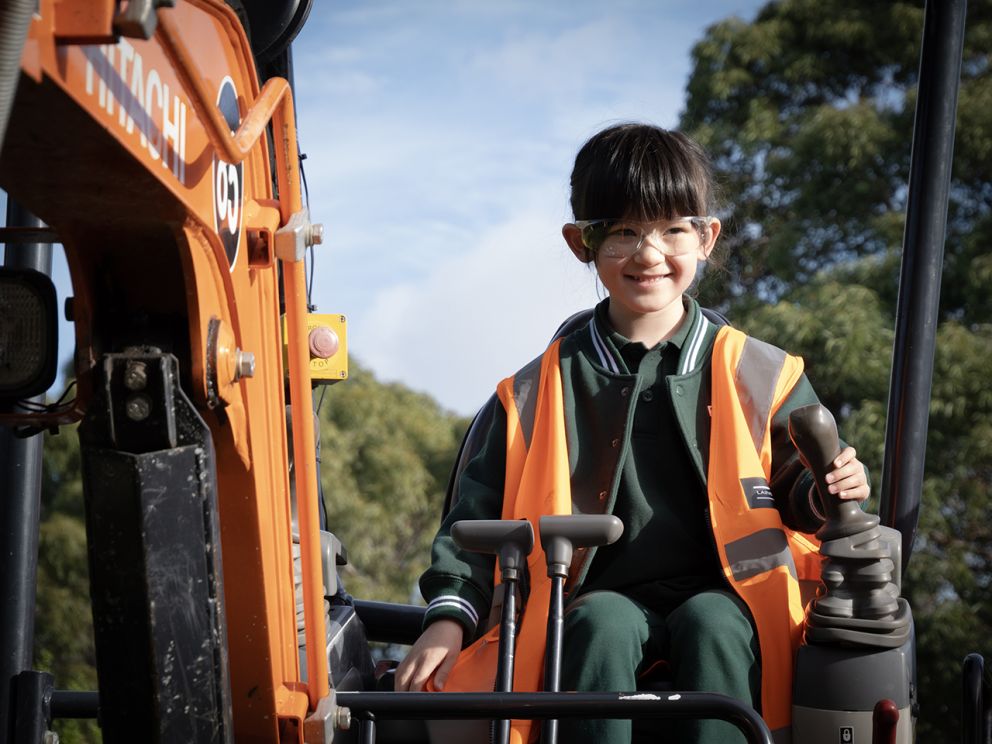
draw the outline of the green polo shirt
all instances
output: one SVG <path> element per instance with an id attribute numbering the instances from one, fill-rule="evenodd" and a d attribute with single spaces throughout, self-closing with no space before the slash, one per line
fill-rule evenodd
<path id="1" fill-rule="evenodd" d="M 613 513 L 625 523 L 624 534 L 615 544 L 598 549 L 580 591 L 616 590 L 664 613 L 700 590 L 722 585 L 722 573 L 706 514 L 707 493 L 694 467 L 675 418 L 665 378 L 676 374 L 680 353 L 692 325 L 689 313 L 673 337 L 649 349 L 643 343 L 630 341 L 612 328 L 607 317 L 607 302 L 596 307 L 596 323 L 622 374 L 637 374 L 639 394 L 634 406 L 630 444 L 622 464 L 619 488 Z"/>

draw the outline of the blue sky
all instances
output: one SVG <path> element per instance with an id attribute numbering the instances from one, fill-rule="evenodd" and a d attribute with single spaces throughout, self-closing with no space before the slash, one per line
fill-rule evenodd
<path id="1" fill-rule="evenodd" d="M 671 128 L 677 123 L 690 70 L 690 50 L 708 26 L 733 14 L 750 21 L 763 3 L 756 0 L 543 0 L 315 0 L 308 22 L 294 44 L 296 100 L 312 218 L 325 226 L 325 244 L 317 248 L 313 298 L 320 311 L 347 315 L 350 354 L 383 380 L 398 381 L 435 397 L 447 410 L 470 415 L 489 397 L 497 382 L 540 353 L 562 319 L 598 301 L 594 274 L 572 258 L 560 236 L 560 225 L 569 220 L 568 179 L 575 152 L 588 137 L 612 122 L 640 119 Z M 61 288 L 69 285 L 63 260 L 57 251 L 55 277 Z M 71 354 L 71 328 L 62 323 L 64 359 Z"/>
<path id="2" fill-rule="evenodd" d="M 342 312 L 349 317 L 349 351 L 382 379 L 399 381 L 432 395 L 451 411 L 470 414 L 488 397 L 499 380 L 538 354 L 564 317 L 597 301 L 594 275 L 572 258 L 560 236 L 560 225 L 569 220 L 568 179 L 575 152 L 588 137 L 606 125 L 623 120 L 644 120 L 672 128 L 677 122 L 690 69 L 690 48 L 711 24 L 733 14 L 750 21 L 762 3 L 751 0 L 623 0 L 612 2 L 438 0 L 318 2 L 294 47 L 300 137 L 306 160 L 312 218 L 325 224 L 325 244 L 317 250 L 314 299 L 322 312 Z"/>

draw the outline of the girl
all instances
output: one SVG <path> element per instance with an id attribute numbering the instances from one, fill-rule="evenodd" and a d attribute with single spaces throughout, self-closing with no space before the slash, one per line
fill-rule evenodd
<path id="1" fill-rule="evenodd" d="M 626 531 L 616 544 L 576 555 L 568 584 L 562 690 L 634 691 L 640 675 L 661 659 L 670 666 L 675 689 L 725 693 L 756 707 L 774 731 L 789 727 L 792 661 L 802 624 L 801 582 L 819 578 L 814 532 L 822 521 L 819 496 L 787 435 L 788 414 L 795 408 L 818 402 L 798 359 L 730 328 L 712 323 L 688 295 L 700 263 L 709 260 L 722 226 L 714 214 L 711 168 L 703 150 L 685 135 L 644 124 L 622 124 L 595 134 L 578 152 L 571 178 L 571 204 L 576 221 L 563 227 L 563 238 L 579 261 L 593 264 L 608 295 L 586 324 L 554 343 L 541 357 L 501 384 L 485 442 L 459 479 L 459 496 L 434 541 L 431 566 L 419 582 L 428 604 L 424 633 L 395 673 L 399 690 L 471 688 L 459 681 L 489 662 L 484 650 L 495 646 L 493 631 L 464 650 L 478 636 L 493 599 L 494 557 L 460 551 L 450 539 L 449 526 L 460 519 L 529 518 L 536 522 L 541 513 L 610 512 L 622 519 Z M 547 611 L 543 557 L 536 548 L 529 564 L 530 584 L 521 622 L 514 690 L 540 689 L 539 670 Z M 831 497 L 865 500 L 869 493 L 866 473 L 852 448 L 844 447 L 827 478 Z M 630 742 L 630 720 L 562 720 L 562 742 Z M 719 720 L 679 722 L 677 742 L 741 741 L 735 728 Z M 526 724 L 516 724 L 517 740 L 527 741 Z"/>

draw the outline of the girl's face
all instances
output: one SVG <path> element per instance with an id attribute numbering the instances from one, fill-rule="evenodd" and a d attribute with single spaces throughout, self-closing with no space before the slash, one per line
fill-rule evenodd
<path id="1" fill-rule="evenodd" d="M 579 228 L 575 225 L 566 225 L 563 229 L 563 236 L 578 259 L 587 263 L 594 260 L 601 281 L 610 294 L 610 317 L 617 331 L 630 338 L 632 326 L 648 319 L 655 320 L 662 324 L 679 322 L 684 312 L 682 296 L 694 280 L 699 261 L 705 261 L 711 252 L 721 227 L 719 220 L 712 218 L 707 229 L 697 234 L 698 241 L 693 249 L 679 255 L 666 255 L 662 241 L 665 230 L 646 231 L 635 253 L 628 256 L 610 257 L 602 250 L 592 255 L 582 241 Z"/>

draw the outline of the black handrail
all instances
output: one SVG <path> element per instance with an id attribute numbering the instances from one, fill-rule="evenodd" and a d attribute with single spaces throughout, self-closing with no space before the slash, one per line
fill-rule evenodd
<path id="1" fill-rule="evenodd" d="M 737 727 L 751 744 L 774 744 L 767 726 L 754 709 L 738 700 L 720 694 L 691 692 L 643 693 L 431 693 L 350 692 L 336 691 L 336 703 L 350 710 L 352 717 L 359 720 L 392 719 L 422 720 L 506 718 L 525 719 L 572 718 L 617 718 L 621 719 L 660 718 L 714 718 L 724 720 Z M 98 693 L 54 690 L 51 697 L 51 718 L 96 718 L 98 710 Z"/>
<path id="2" fill-rule="evenodd" d="M 654 718 L 712 718 L 724 720 L 737 727 L 751 744 L 773 744 L 771 733 L 763 720 L 749 705 L 728 696 L 712 693 L 689 692 L 649 693 L 588 693 L 584 692 L 558 693 L 442 693 L 336 692 L 336 702 L 350 711 L 352 719 L 372 721 L 383 719 L 433 720 L 442 719 L 535 719 L 590 718 L 625 719 Z"/>
<path id="3" fill-rule="evenodd" d="M 917 526 L 922 489 L 945 234 L 952 161 L 956 109 L 964 38 L 966 0 L 928 0 L 926 5 L 910 172 L 906 223 L 887 414 L 880 508 L 881 523 L 899 530 L 902 535 L 902 560 L 904 571 L 911 555 Z"/>
<path id="4" fill-rule="evenodd" d="M 99 693 L 95 691 L 85 691 L 53 690 L 49 705 L 52 719 L 93 719 L 98 718 L 99 706 Z"/>
<path id="5" fill-rule="evenodd" d="M 965 744 L 986 744 L 992 734 L 992 681 L 986 667 L 984 657 L 977 653 L 971 653 L 964 660 L 962 668 L 962 734 L 961 741 Z"/>

